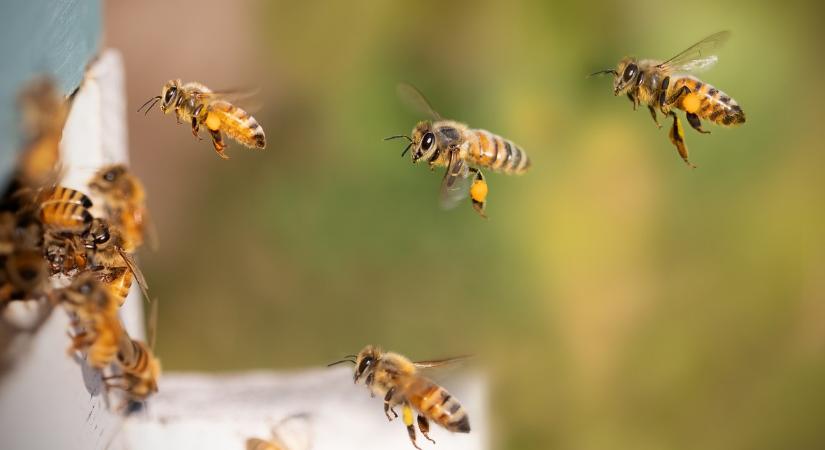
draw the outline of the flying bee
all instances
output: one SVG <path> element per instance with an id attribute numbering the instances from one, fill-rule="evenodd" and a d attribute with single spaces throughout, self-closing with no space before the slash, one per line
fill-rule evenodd
<path id="1" fill-rule="evenodd" d="M 159 102 L 162 112 L 167 113 L 173 110 L 179 122 L 191 123 L 193 136 L 198 137 L 200 125 L 205 125 L 209 131 L 217 154 L 224 159 L 230 159 L 224 152 L 226 145 L 223 140 L 222 133 L 247 147 L 265 149 L 265 135 L 262 127 L 249 113 L 230 102 L 229 98 L 240 97 L 245 95 L 232 92 L 214 92 L 202 84 L 195 82 L 183 83 L 178 79 L 167 82 L 163 87 L 161 95 L 152 98 L 143 105 L 139 110 L 151 103 L 146 112 Z"/>
<path id="2" fill-rule="evenodd" d="M 138 283 L 145 298 L 149 300 L 148 285 L 142 272 L 130 254 L 123 248 L 124 242 L 122 235 L 117 227 L 112 227 L 102 219 L 97 218 L 92 221 L 86 237 L 86 246 L 88 250 L 88 268 L 95 272 L 100 280 L 109 288 L 110 293 L 114 295 L 120 306 L 124 301 L 132 282 L 133 277 Z"/>
<path id="3" fill-rule="evenodd" d="M 390 421 L 398 417 L 393 408 L 400 404 L 402 408 L 402 418 L 413 446 L 419 448 L 416 442 L 416 434 L 413 423 L 413 409 L 418 410 L 417 421 L 419 430 L 425 438 L 435 443 L 429 436 L 429 420 L 434 421 L 451 432 L 470 433 L 470 427 L 468 415 L 457 399 L 451 395 L 442 387 L 419 373 L 419 369 L 443 366 L 466 358 L 465 356 L 440 360 L 413 362 L 400 354 L 384 351 L 372 345 L 368 345 L 356 355 L 350 355 L 345 359 L 331 364 L 349 362 L 355 364 L 354 383 L 362 379 L 373 395 L 384 396 L 384 413 Z M 394 417 L 389 416 L 391 411 Z"/>
<path id="4" fill-rule="evenodd" d="M 626 57 L 619 62 L 616 69 L 607 69 L 591 75 L 612 74 L 614 95 L 626 95 L 633 104 L 634 111 L 642 102 L 646 105 L 656 125 L 661 128 L 657 116 L 657 109 L 666 116 L 672 117 L 673 124 L 669 133 L 670 141 L 675 145 L 680 156 L 690 168 L 696 167 L 689 161 L 688 152 L 684 138 L 684 128 L 672 108 L 684 110 L 689 124 L 697 131 L 704 134 L 711 133 L 702 128 L 702 119 L 724 126 L 736 126 L 745 123 L 745 114 L 741 107 L 731 97 L 714 87 L 689 74 L 709 68 L 719 60 L 712 52 L 720 47 L 731 36 L 727 30 L 709 36 L 664 62 L 647 59 L 640 60 L 634 57 Z"/>
<path id="5" fill-rule="evenodd" d="M 98 281 L 94 274 L 85 272 L 78 275 L 69 286 L 63 289 L 60 294 L 60 300 L 67 310 L 73 314 L 72 324 L 77 333 L 73 336 L 69 352 L 71 354 L 77 351 L 85 351 L 89 364 L 94 368 L 103 369 L 116 359 L 122 337 L 125 332 L 117 315 L 118 305 L 107 289 Z"/>
<path id="6" fill-rule="evenodd" d="M 101 195 L 103 199 L 103 205 L 110 222 L 119 228 L 123 236 L 125 251 L 132 252 L 142 244 L 147 233 L 151 234 L 151 227 L 145 201 L 145 190 L 140 180 L 127 169 L 125 165 L 117 164 L 103 167 L 97 172 L 88 185 L 92 191 Z"/>
<path id="7" fill-rule="evenodd" d="M 440 190 L 440 202 L 443 209 L 451 209 L 469 195 L 474 210 L 484 218 L 488 186 L 480 169 L 484 168 L 496 172 L 519 175 L 524 173 L 531 167 L 531 160 L 521 148 L 510 141 L 485 130 L 470 128 L 464 124 L 449 120 L 442 119 L 422 93 L 409 84 L 399 84 L 398 89 L 399 95 L 417 110 L 430 116 L 434 121 L 427 120 L 419 122 L 413 129 L 410 136 L 402 135 L 388 137 L 384 140 L 403 138 L 410 142 L 402 153 L 403 157 L 410 149 L 413 163 L 423 160 L 427 162 L 431 170 L 436 167 L 447 166 Z"/>

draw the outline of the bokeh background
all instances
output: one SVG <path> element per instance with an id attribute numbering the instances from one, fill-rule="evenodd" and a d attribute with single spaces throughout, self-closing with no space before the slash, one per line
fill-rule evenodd
<path id="1" fill-rule="evenodd" d="M 267 132 L 268 148 L 261 152 L 230 146 L 231 161 L 219 160 L 208 141 L 196 142 L 187 128 L 158 112 L 130 115 L 131 162 L 148 187 L 149 203 L 161 237 L 160 251 L 141 255 L 150 284 L 162 303 L 157 347 L 166 370 L 226 371 L 317 367 L 373 342 L 420 359 L 472 351 L 490 376 L 494 449 L 726 449 L 821 448 L 825 443 L 825 189 L 822 135 L 823 9 L 820 2 L 731 1 L 658 2 L 336 1 L 321 2 L 180 0 L 107 3 L 105 43 L 124 52 L 128 78 L 128 107 L 134 110 L 171 78 L 201 81 L 214 88 L 260 86 L 256 115 Z M 749 118 L 743 127 L 730 130 L 712 126 L 709 137 L 685 130 L 696 170 L 689 170 L 643 108 L 634 113 L 628 100 L 612 96 L 609 78 L 585 79 L 587 73 L 613 66 L 623 55 L 665 58 L 721 28 L 734 31 L 715 68 L 701 76 L 737 99 Z M 479 220 L 468 205 L 447 213 L 438 209 L 436 195 L 441 176 L 398 156 L 403 144 L 380 139 L 409 131 L 420 117 L 401 106 L 393 87 L 402 79 L 421 87 L 442 114 L 511 138 L 528 151 L 535 165 L 523 178 L 490 174 L 489 221 Z"/>

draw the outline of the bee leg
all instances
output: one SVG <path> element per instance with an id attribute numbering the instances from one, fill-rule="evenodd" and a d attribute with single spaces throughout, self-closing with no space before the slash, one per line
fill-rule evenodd
<path id="1" fill-rule="evenodd" d="M 488 186 L 482 173 L 480 170 L 473 168 L 469 171 L 476 173 L 470 189 L 470 197 L 473 208 L 481 217 L 486 219 L 487 217 L 484 212 L 486 207 L 486 198 L 488 191 Z"/>
<path id="2" fill-rule="evenodd" d="M 197 140 L 202 140 L 199 135 L 199 125 L 198 121 L 196 117 L 192 117 L 191 123 L 192 125 L 192 135 L 199 139 Z"/>
<path id="3" fill-rule="evenodd" d="M 686 113 L 687 120 L 692 127 L 697 131 L 704 134 L 710 134 L 710 132 L 703 129 L 699 118 L 696 114 L 692 113 Z"/>
<path id="4" fill-rule="evenodd" d="M 638 103 L 637 104 L 637 100 L 635 97 L 632 93 L 627 93 L 627 95 L 628 99 L 632 102 L 633 106 L 633 110 L 636 111 Z"/>
<path id="5" fill-rule="evenodd" d="M 648 107 L 650 114 L 658 128 L 661 129 L 662 125 L 659 123 L 657 115 L 656 110 L 653 106 L 649 105 L 648 106 Z"/>
<path id="6" fill-rule="evenodd" d="M 209 129 L 210 133 L 213 140 L 213 144 L 216 152 L 222 159 L 229 159 L 229 156 L 224 153 L 224 149 L 226 148 L 226 144 L 223 141 L 220 130 L 213 130 Z"/>
<path id="7" fill-rule="evenodd" d="M 435 444 L 435 441 L 428 436 L 429 430 L 429 423 L 428 419 L 424 416 L 419 414 L 417 418 L 418 427 L 423 436 L 428 440 Z"/>
<path id="8" fill-rule="evenodd" d="M 669 136 L 670 140 L 677 148 L 677 150 L 684 161 L 691 168 L 697 167 L 691 163 L 688 158 L 688 151 L 684 139 L 684 130 L 676 114 L 672 111 L 668 114 L 673 117 L 673 125 L 670 131 Z"/>
<path id="9" fill-rule="evenodd" d="M 389 422 L 390 421 L 394 420 L 389 414 L 391 411 L 396 419 L 398 415 L 390 404 L 391 400 L 395 393 L 395 388 L 390 388 L 384 398 L 384 410 Z"/>
<path id="10" fill-rule="evenodd" d="M 408 434 L 413 446 L 417 449 L 420 450 L 422 449 L 417 445 L 416 440 L 416 434 L 414 426 L 413 411 L 409 404 L 405 403 L 403 407 L 402 413 L 403 417 L 403 421 L 407 428 Z"/>

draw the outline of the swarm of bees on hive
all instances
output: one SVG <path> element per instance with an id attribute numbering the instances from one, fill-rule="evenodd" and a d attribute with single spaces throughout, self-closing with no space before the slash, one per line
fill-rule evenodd
<path id="1" fill-rule="evenodd" d="M 119 318 L 119 309 L 126 299 L 133 282 L 138 284 L 148 300 L 147 284 L 134 259 L 134 252 L 151 236 L 142 183 L 122 164 L 107 165 L 97 169 L 86 183 L 89 195 L 60 184 L 61 172 L 59 144 L 70 105 L 50 80 L 40 79 L 26 87 L 19 97 L 23 136 L 23 147 L 19 164 L 0 201 L 0 313 L 16 302 L 38 304 L 47 314 L 56 308 L 64 310 L 70 317 L 68 354 L 84 358 L 89 366 L 99 371 L 107 388 L 123 392 L 127 401 L 141 402 L 157 391 L 160 363 L 151 350 L 152 345 L 130 337 Z"/>

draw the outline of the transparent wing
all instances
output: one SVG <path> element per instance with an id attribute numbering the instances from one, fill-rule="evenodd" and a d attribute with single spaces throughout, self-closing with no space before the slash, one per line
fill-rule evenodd
<path id="1" fill-rule="evenodd" d="M 229 89 L 206 92 L 199 92 L 194 94 L 197 98 L 206 99 L 219 99 L 234 102 L 252 98 L 258 95 L 260 92 L 260 88 L 239 88 L 237 89 Z"/>
<path id="2" fill-rule="evenodd" d="M 434 360 L 417 361 L 413 363 L 416 367 L 420 369 L 424 369 L 440 367 L 449 365 L 465 361 L 473 357 L 473 355 L 462 355 L 458 356 Z"/>
<path id="3" fill-rule="evenodd" d="M 118 248 L 118 251 L 128 267 L 132 272 L 139 286 L 146 301 L 151 301 L 148 291 L 148 285 L 146 280 L 142 272 L 136 263 L 131 255 L 122 249 Z"/>
<path id="4" fill-rule="evenodd" d="M 397 92 L 400 99 L 410 108 L 414 111 L 425 114 L 436 120 L 441 120 L 441 116 L 435 110 L 423 94 L 416 88 L 410 84 L 406 83 L 399 83 L 397 87 Z"/>
<path id="5" fill-rule="evenodd" d="M 281 448 L 292 450 L 309 450 L 312 446 L 312 425 L 309 414 L 305 413 L 298 413 L 287 417 L 282 420 L 271 429 L 273 441 L 281 445 Z"/>
<path id="6" fill-rule="evenodd" d="M 452 150 L 450 154 L 450 160 L 442 182 L 439 194 L 440 202 L 440 206 L 444 209 L 452 209 L 468 196 L 471 183 L 471 179 L 468 165 L 458 155 L 459 150 Z"/>
<path id="7" fill-rule="evenodd" d="M 728 31 L 721 31 L 705 38 L 666 61 L 658 65 L 658 67 L 667 68 L 676 71 L 695 71 L 707 69 L 717 61 L 717 57 L 711 53 L 719 49 L 729 38 L 731 33 Z"/>

